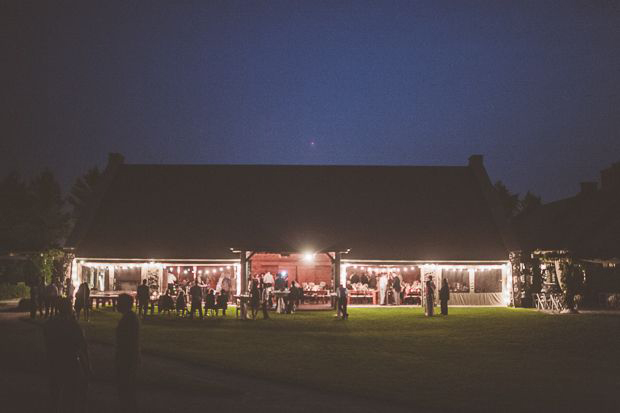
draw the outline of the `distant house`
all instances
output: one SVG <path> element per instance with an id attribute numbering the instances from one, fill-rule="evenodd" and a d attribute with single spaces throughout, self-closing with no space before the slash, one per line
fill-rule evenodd
<path id="1" fill-rule="evenodd" d="M 536 267 L 525 271 L 520 280 L 515 280 L 515 287 L 523 291 L 531 291 L 536 292 L 547 285 L 557 284 L 559 264 L 562 259 L 568 259 L 580 265 L 586 272 L 586 281 L 592 291 L 614 289 L 614 284 L 620 287 L 620 201 L 620 163 L 617 163 L 601 172 L 601 184 L 594 182 L 581 182 L 581 190 L 574 196 L 546 204 L 526 215 L 518 217 L 514 223 L 514 231 L 522 250 L 521 254 L 522 260 Z M 537 285 L 536 276 L 541 276 L 541 285 Z"/>
<path id="2" fill-rule="evenodd" d="M 388 273 L 401 278 L 413 298 L 424 280 L 431 277 L 438 286 L 441 278 L 447 279 L 453 291 L 451 304 L 507 305 L 511 298 L 511 270 L 508 253 L 515 248 L 510 229 L 497 202 L 480 155 L 471 156 L 467 166 L 318 166 L 286 165 L 147 165 L 125 164 L 121 155 L 112 155 L 96 198 L 69 238 L 66 247 L 75 254 L 72 276 L 76 282 L 85 280 L 98 290 L 133 290 L 140 280 L 147 278 L 154 289 L 162 291 L 171 283 L 183 284 L 194 281 L 217 288 L 223 278 L 231 279 L 234 293 L 246 292 L 248 278 L 260 273 L 269 272 L 305 286 L 311 295 L 316 291 L 328 292 L 341 282 L 353 289 L 366 288 L 350 280 L 369 279 Z"/>

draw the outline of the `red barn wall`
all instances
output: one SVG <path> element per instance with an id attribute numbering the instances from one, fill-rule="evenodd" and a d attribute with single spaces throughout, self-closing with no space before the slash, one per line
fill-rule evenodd
<path id="1" fill-rule="evenodd" d="M 251 272 L 252 276 L 260 273 L 270 272 L 274 275 L 282 271 L 287 271 L 289 282 L 294 280 L 300 283 L 306 283 L 313 282 L 317 284 L 324 281 L 328 286 L 332 278 L 332 264 L 330 259 L 324 254 L 317 254 L 311 263 L 306 262 L 301 254 L 292 254 L 289 256 L 282 256 L 279 254 L 255 254 L 251 259 Z"/>

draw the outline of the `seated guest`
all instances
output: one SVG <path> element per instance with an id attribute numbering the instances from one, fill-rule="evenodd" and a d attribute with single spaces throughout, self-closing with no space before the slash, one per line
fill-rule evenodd
<path id="1" fill-rule="evenodd" d="M 369 283 L 369 279 L 368 277 L 365 273 L 362 273 L 361 277 L 360 275 L 360 280 L 361 284 L 366 285 L 370 284 Z"/>
<path id="2" fill-rule="evenodd" d="M 360 282 L 360 276 L 356 273 L 354 273 L 352 277 L 350 279 L 351 285 L 356 284 Z"/>
<path id="3" fill-rule="evenodd" d="M 228 299 L 228 295 L 226 291 L 222 290 L 218 296 L 216 298 L 216 306 L 215 310 L 216 316 L 217 316 L 220 309 L 222 310 L 222 316 L 226 316 L 227 305 Z"/>
<path id="4" fill-rule="evenodd" d="M 186 298 L 184 290 L 181 288 L 177 297 L 176 303 L 176 307 L 177 315 L 185 316 L 187 311 L 186 304 Z"/>
<path id="5" fill-rule="evenodd" d="M 205 299 L 205 315 L 208 316 L 212 316 L 216 315 L 216 301 L 215 294 L 213 289 L 209 289 Z"/>
<path id="6" fill-rule="evenodd" d="M 174 302 L 172 298 L 169 294 L 169 291 L 166 291 L 166 293 L 162 295 L 158 298 L 158 313 L 166 313 L 170 314 L 173 309 L 174 311 Z"/>

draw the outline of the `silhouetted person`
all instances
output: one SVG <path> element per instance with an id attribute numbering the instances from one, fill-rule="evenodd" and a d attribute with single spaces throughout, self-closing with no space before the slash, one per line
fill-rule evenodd
<path id="1" fill-rule="evenodd" d="M 338 304 L 338 314 L 344 319 L 348 319 L 347 304 L 348 293 L 347 288 L 341 285 L 338 288 L 337 292 Z"/>
<path id="2" fill-rule="evenodd" d="M 215 316 L 216 314 L 215 309 L 216 311 L 216 299 L 215 294 L 213 289 L 208 289 L 207 293 L 205 297 L 205 316 Z"/>
<path id="3" fill-rule="evenodd" d="M 392 286 L 393 293 L 394 299 L 394 304 L 396 305 L 400 305 L 401 303 L 401 284 L 400 279 L 398 276 L 394 276 Z"/>
<path id="4" fill-rule="evenodd" d="M 377 278 L 375 274 L 371 274 L 371 275 L 369 278 L 368 285 L 369 289 L 376 289 L 377 285 Z"/>
<path id="5" fill-rule="evenodd" d="M 51 396 L 51 412 L 86 412 L 86 399 L 91 369 L 87 345 L 82 330 L 73 315 L 70 301 L 66 298 L 60 298 L 57 303 L 58 315 L 47 321 L 44 327 L 44 333 L 47 358 L 47 365 Z"/>
<path id="6" fill-rule="evenodd" d="M 450 296 L 450 292 L 447 280 L 443 278 L 442 282 L 442 286 L 439 291 L 439 296 L 441 308 L 441 315 L 448 315 L 448 303 Z"/>
<path id="7" fill-rule="evenodd" d="M 270 287 L 263 283 L 263 287 L 260 291 L 261 297 L 261 306 L 263 315 L 263 319 L 269 319 L 268 309 L 269 305 L 270 297 Z"/>
<path id="8" fill-rule="evenodd" d="M 435 289 L 436 287 L 433 281 L 429 278 L 426 282 L 425 294 L 426 298 L 426 315 L 429 316 L 433 316 L 434 310 L 434 299 Z"/>
<path id="9" fill-rule="evenodd" d="M 193 318 L 196 310 L 200 313 L 200 318 L 203 318 L 202 303 L 202 288 L 199 286 L 197 280 L 190 289 L 189 293 L 191 300 L 191 307 L 190 318 Z"/>
<path id="10" fill-rule="evenodd" d="M 56 306 L 59 295 L 58 289 L 55 283 L 51 282 L 50 284 L 45 287 L 45 292 L 44 296 L 45 304 L 45 317 L 47 318 L 56 314 Z"/>
<path id="11" fill-rule="evenodd" d="M 287 304 L 287 308 L 286 313 L 289 314 L 293 313 L 295 310 L 299 300 L 299 289 L 296 285 L 295 281 L 292 281 L 291 286 L 289 290 L 289 294 Z"/>
<path id="12" fill-rule="evenodd" d="M 176 307 L 177 315 L 185 316 L 187 309 L 186 297 L 185 292 L 181 288 L 177 297 L 176 303 Z"/>
<path id="13" fill-rule="evenodd" d="M 169 290 L 167 290 L 164 294 L 159 297 L 158 302 L 158 312 L 161 313 L 167 313 L 169 316 L 172 310 L 173 311 L 175 306 Z"/>
<path id="14" fill-rule="evenodd" d="M 225 290 L 221 290 L 219 295 L 217 296 L 216 301 L 217 301 L 215 310 L 216 314 L 216 317 L 219 313 L 220 308 L 221 309 L 223 314 L 221 315 L 226 316 L 227 305 L 228 301 L 228 295 L 226 291 Z"/>
<path id="15" fill-rule="evenodd" d="M 91 304 L 90 297 L 90 289 L 87 282 L 83 282 L 78 288 L 75 298 L 75 303 L 74 305 L 78 321 L 80 316 L 80 313 L 83 309 L 84 313 L 84 317 L 87 322 L 89 321 L 90 309 Z"/>
<path id="16" fill-rule="evenodd" d="M 150 297 L 150 293 L 149 288 L 147 284 L 147 280 L 145 278 L 140 286 L 137 287 L 137 294 L 138 314 L 143 316 L 143 317 L 147 315 L 148 308 Z"/>
<path id="17" fill-rule="evenodd" d="M 250 292 L 250 307 L 251 305 L 252 318 L 255 319 L 259 308 L 262 296 L 259 287 L 258 281 L 255 278 L 252 282 Z"/>
<path id="18" fill-rule="evenodd" d="M 118 324 L 116 331 L 116 374 L 120 407 L 120 412 L 130 412 L 135 413 L 137 409 L 137 373 L 141 362 L 140 357 L 139 330 L 139 321 L 137 315 L 132 311 L 133 303 L 133 298 L 127 294 L 121 294 L 118 299 L 118 310 L 123 315 Z"/>

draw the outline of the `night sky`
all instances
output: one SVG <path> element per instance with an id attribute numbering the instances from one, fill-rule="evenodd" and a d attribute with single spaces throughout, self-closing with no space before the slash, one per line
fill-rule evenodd
<path id="1" fill-rule="evenodd" d="M 620 2 L 608 1 L 439 1 L 417 2 L 225 1 L 111 2 L 32 2 L 4 0 L 0 15 L 3 70 L 0 174 L 16 168 L 27 176 L 49 165 L 66 186 L 92 165 L 104 166 L 108 151 L 122 152 L 131 163 L 231 163 L 465 165 L 470 154 L 482 153 L 492 180 L 502 179 L 514 192 L 534 191 L 548 201 L 576 194 L 580 180 L 596 180 L 601 169 L 620 159 Z"/>

